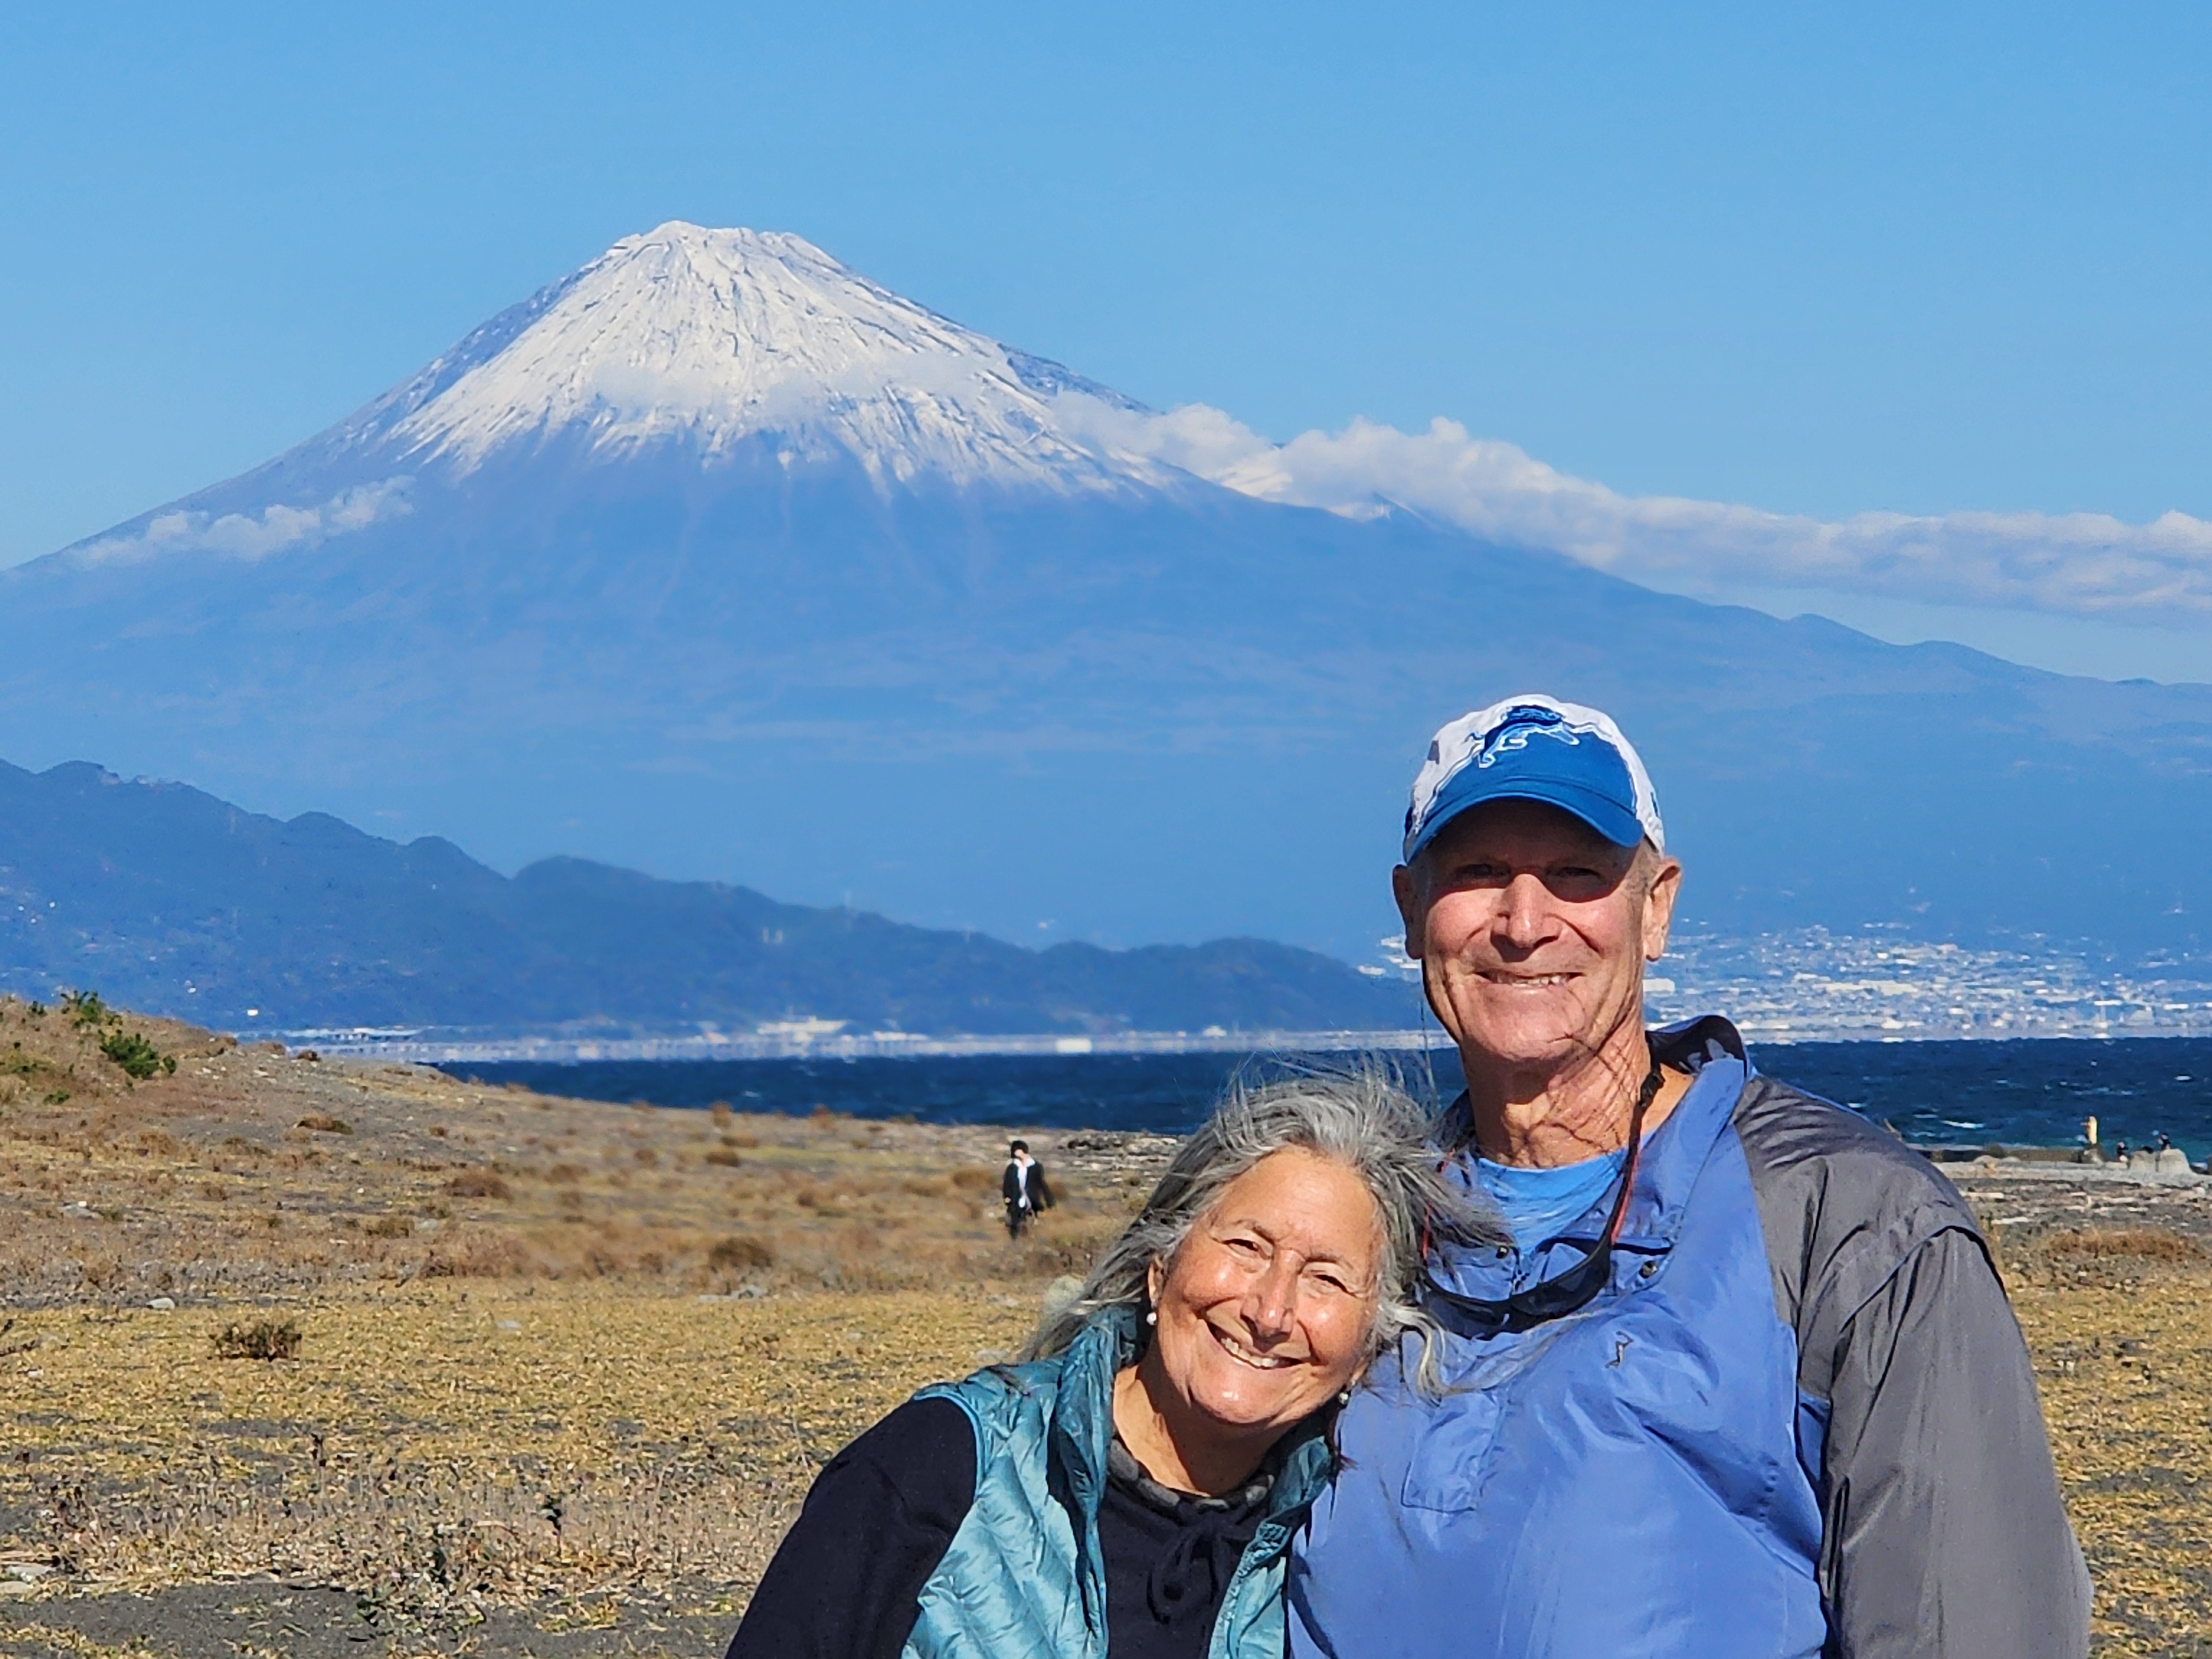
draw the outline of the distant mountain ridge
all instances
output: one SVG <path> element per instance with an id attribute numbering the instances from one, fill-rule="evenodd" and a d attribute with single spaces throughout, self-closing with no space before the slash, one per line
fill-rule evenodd
<path id="1" fill-rule="evenodd" d="M 265 465 L 0 576 L 0 752 L 39 768 L 93 754 L 125 773 L 179 778 L 256 807 L 444 833 L 504 869 L 556 854 L 740 880 L 817 906 L 841 900 L 927 923 L 1116 942 L 1252 935 L 1368 958 L 1393 921 L 1386 882 L 1408 780 L 1432 729 L 1491 698 L 1539 689 L 1607 708 L 1643 748 L 1688 875 L 1685 919 L 1732 935 L 1894 922 L 1930 939 L 2086 940 L 2122 953 L 2212 950 L 2212 862 L 2172 855 L 2212 823 L 2212 689 L 2069 680 L 1947 645 L 1897 648 L 1814 617 L 1790 621 L 1650 592 L 1538 548 L 1494 545 L 1381 503 L 1368 520 L 1260 501 L 1146 457 L 1116 437 L 1148 412 L 1110 389 L 905 301 L 794 236 L 672 224 L 624 241 L 485 325 L 350 417 Z"/>
<path id="2" fill-rule="evenodd" d="M 180 786 L 126 781 L 85 763 L 34 774 L 0 763 L 0 986 L 29 998 L 88 988 L 129 1006 L 225 1027 L 428 1026 L 513 1031 L 611 1028 L 684 1032 L 808 1018 L 921 1033 L 1101 1035 L 1126 1030 L 1391 1029 L 1414 1021 L 1417 993 L 1311 952 L 1248 939 L 1115 952 L 1073 943 L 1032 951 L 985 936 L 908 927 L 866 913 L 782 904 L 741 886 L 665 881 L 576 859 L 550 859 L 506 878 L 435 838 L 400 846 L 317 813 L 281 823 Z"/>

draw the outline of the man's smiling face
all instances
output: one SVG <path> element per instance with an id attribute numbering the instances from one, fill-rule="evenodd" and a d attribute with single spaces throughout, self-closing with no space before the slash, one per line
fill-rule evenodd
<path id="1" fill-rule="evenodd" d="M 1595 1051 L 1625 1022 L 1640 1020 L 1643 966 L 1663 952 L 1680 866 L 1653 853 L 1614 846 L 1573 815 L 1540 803 L 1505 799 L 1472 808 L 1450 821 L 1411 866 L 1395 872 L 1394 885 L 1407 932 L 1406 950 L 1423 964 L 1425 984 L 1439 1019 L 1460 1046 L 1511 1071 L 1552 1072 Z"/>

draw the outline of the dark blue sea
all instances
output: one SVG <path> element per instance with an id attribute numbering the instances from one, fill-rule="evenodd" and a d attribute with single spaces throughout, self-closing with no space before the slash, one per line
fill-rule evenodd
<path id="1" fill-rule="evenodd" d="M 854 1115 L 1020 1126 L 1182 1131 L 1193 1127 L 1234 1074 L 1267 1075 L 1281 1056 L 1182 1054 L 485 1064 L 449 1064 L 452 1074 L 585 1098 L 702 1109 L 723 1101 L 740 1110 L 805 1114 L 819 1107 Z M 1753 1051 L 1760 1069 L 1890 1123 L 1917 1144 L 2076 1146 L 2085 1116 L 2097 1116 L 2102 1144 L 2142 1144 L 2163 1130 L 2198 1160 L 2212 1152 L 2212 1038 L 1762 1044 Z M 1416 1087 L 1443 1100 L 1461 1085 L 1455 1054 L 1400 1056 Z"/>

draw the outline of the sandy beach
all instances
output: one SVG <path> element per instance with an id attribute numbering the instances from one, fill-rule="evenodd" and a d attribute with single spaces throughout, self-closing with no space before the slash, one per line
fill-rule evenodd
<path id="1" fill-rule="evenodd" d="M 1001 1129 L 615 1107 L 465 1085 L 427 1070 L 246 1049 L 185 1025 L 0 1004 L 0 1652 L 27 1656 L 695 1654 L 718 1651 L 814 1469 L 842 1442 L 917 1385 L 1005 1355 L 1023 1340 L 1050 1280 L 1080 1267 L 1143 1194 L 1170 1143 L 1158 1136 L 1030 1131 L 1066 1200 L 1028 1240 L 1010 1244 L 997 1221 Z M 2034 1354 L 2063 1480 L 2098 1587 L 2099 1653 L 2195 1655 L 2212 1636 L 2212 1180 L 2145 1179 L 2076 1165 L 1987 1160 L 1948 1167 L 1988 1227 Z M 137 1081 L 108 1053 L 132 1032 L 167 1060 Z"/>

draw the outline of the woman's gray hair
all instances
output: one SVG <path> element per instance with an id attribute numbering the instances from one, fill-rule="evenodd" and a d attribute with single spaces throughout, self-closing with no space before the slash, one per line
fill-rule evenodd
<path id="1" fill-rule="evenodd" d="M 1108 1308 L 1148 1306 L 1150 1267 L 1168 1264 L 1229 1186 L 1273 1153 L 1298 1148 L 1341 1164 L 1359 1176 L 1376 1204 L 1381 1241 L 1375 1316 L 1367 1346 L 1370 1359 L 1411 1334 L 1419 1351 L 1408 1376 L 1418 1389 L 1432 1397 L 1442 1391 L 1437 1326 L 1417 1300 L 1425 1247 L 1433 1242 L 1495 1243 L 1505 1236 L 1495 1219 L 1443 1177 L 1427 1114 L 1388 1070 L 1370 1064 L 1340 1071 L 1316 1071 L 1262 1085 L 1237 1084 L 1205 1125 L 1183 1141 L 1140 1212 L 1100 1257 L 1073 1300 L 1048 1310 L 1026 1349 L 1025 1358 L 1045 1358 L 1065 1351 L 1090 1317 Z"/>

